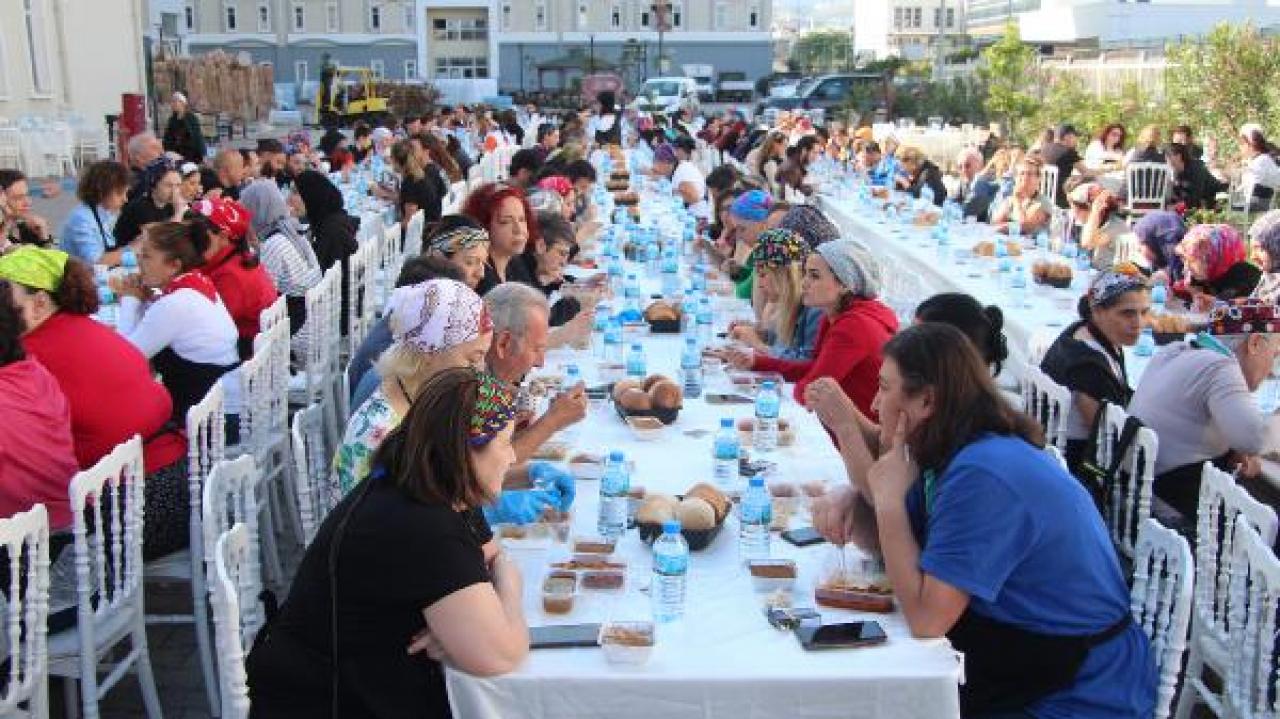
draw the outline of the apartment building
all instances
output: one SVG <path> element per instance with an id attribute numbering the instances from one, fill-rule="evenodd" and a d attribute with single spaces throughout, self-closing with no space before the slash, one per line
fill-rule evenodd
<path id="1" fill-rule="evenodd" d="M 899 56 L 909 60 L 933 59 L 940 41 L 946 51 L 963 44 L 967 25 L 966 3 L 962 0 L 888 0 L 881 2 L 859 2 L 855 4 L 854 35 L 854 51 L 861 57 L 880 59 L 890 56 Z"/>

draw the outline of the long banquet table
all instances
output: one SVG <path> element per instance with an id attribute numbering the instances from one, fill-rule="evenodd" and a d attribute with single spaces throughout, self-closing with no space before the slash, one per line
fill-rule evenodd
<path id="1" fill-rule="evenodd" d="M 878 615 L 820 608 L 825 623 L 868 619 L 880 621 L 890 638 L 886 644 L 871 648 L 807 653 L 792 635 L 771 628 L 763 613 L 765 595 L 755 593 L 737 552 L 737 522 L 733 516 L 709 548 L 691 555 L 685 619 L 675 624 L 660 626 L 655 653 L 644 667 L 609 665 L 599 648 L 533 650 L 519 670 L 498 678 L 479 678 L 448 669 L 447 684 L 455 716 L 484 719 L 600 717 L 686 719 L 793 717 L 868 717 L 938 719 L 958 716 L 959 659 L 946 640 L 913 640 L 901 614 Z M 635 465 L 631 484 L 673 495 L 712 477 L 711 434 L 694 438 L 685 432 L 716 429 L 720 416 L 751 416 L 751 404 L 710 406 L 703 399 L 686 399 L 678 419 L 659 441 L 637 441 L 608 405 L 594 408 L 566 439 L 574 449 L 598 452 L 621 448 Z M 571 615 L 551 616 L 542 611 L 540 587 L 549 562 L 566 558 L 568 546 L 545 540 L 503 540 L 523 571 L 526 615 L 530 626 L 649 619 L 650 550 L 632 529 L 618 543 L 618 556 L 628 563 L 626 587 L 619 593 L 583 591 Z M 782 414 L 796 430 L 796 443 L 764 456 L 778 465 L 771 479 L 799 482 L 820 479 L 832 484 L 846 481 L 839 455 L 815 418 L 792 400 L 788 383 Z M 801 571 L 793 593 L 795 606 L 813 606 L 813 588 L 838 551 L 826 544 L 797 549 L 773 535 L 772 555 L 797 559 Z M 645 335 L 635 338 L 646 347 L 648 371 L 678 377 L 681 335 Z M 600 482 L 579 480 L 572 518 L 573 536 L 595 536 Z M 589 385 L 599 382 L 592 351 L 557 351 L 549 354 L 543 373 L 559 374 L 566 363 L 577 363 Z M 729 380 L 722 373 L 709 379 L 708 390 L 727 391 Z M 721 327 L 737 301 L 722 299 Z M 795 517 L 792 527 L 807 525 L 806 517 Z"/>

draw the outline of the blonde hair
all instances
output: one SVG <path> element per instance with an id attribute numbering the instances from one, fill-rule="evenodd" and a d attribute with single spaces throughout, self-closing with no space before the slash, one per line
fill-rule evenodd
<path id="1" fill-rule="evenodd" d="M 769 318 L 774 326 L 775 335 L 780 343 L 787 346 L 791 345 L 795 338 L 796 325 L 803 308 L 801 300 L 802 294 L 803 268 L 802 263 L 793 262 L 785 267 L 761 267 L 756 271 L 769 272 L 777 290 L 777 299 L 770 304 Z"/>
<path id="2" fill-rule="evenodd" d="M 989 174 L 998 179 L 1003 176 L 1009 171 L 1012 157 L 1008 148 L 999 148 L 994 154 L 983 170 L 983 174 Z"/>
<path id="3" fill-rule="evenodd" d="M 437 365 L 438 355 L 426 354 L 404 343 L 395 342 L 379 356 L 374 365 L 378 375 L 384 379 L 394 379 L 399 383 L 411 398 L 416 397 L 420 388 L 442 369 Z"/>
<path id="4" fill-rule="evenodd" d="M 904 146 L 899 151 L 897 155 L 899 162 L 903 165 L 918 168 L 924 163 L 925 157 L 922 150 L 914 146 Z"/>
<path id="5" fill-rule="evenodd" d="M 1137 138 L 1137 144 L 1142 147 L 1147 148 L 1153 148 L 1159 145 L 1161 141 L 1161 132 L 1158 126 L 1151 124 L 1143 127 L 1140 131 Z"/>

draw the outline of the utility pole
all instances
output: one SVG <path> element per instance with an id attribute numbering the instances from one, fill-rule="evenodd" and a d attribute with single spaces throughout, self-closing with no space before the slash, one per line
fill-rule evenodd
<path id="1" fill-rule="evenodd" d="M 935 82 L 942 81 L 944 57 L 944 46 L 946 19 L 946 0 L 940 0 L 937 18 L 937 34 L 934 65 L 933 72 L 933 78 Z"/>
<path id="2" fill-rule="evenodd" d="M 656 24 L 658 35 L 658 55 L 657 59 L 658 71 L 660 75 L 665 74 L 667 70 L 665 62 L 664 41 L 665 34 L 668 28 L 667 18 L 667 14 L 670 7 L 669 0 L 656 0 L 651 6 Z"/>

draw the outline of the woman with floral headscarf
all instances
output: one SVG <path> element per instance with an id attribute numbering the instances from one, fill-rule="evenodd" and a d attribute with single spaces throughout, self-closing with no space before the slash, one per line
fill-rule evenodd
<path id="1" fill-rule="evenodd" d="M 763 321 L 758 326 L 747 323 L 734 323 L 729 330 L 731 338 L 747 345 L 754 351 L 790 360 L 811 360 L 822 313 L 819 309 L 803 306 L 802 289 L 805 259 L 810 251 L 809 244 L 797 233 L 789 229 L 777 228 L 761 232 L 750 258 L 755 273 L 756 283 L 766 303 Z"/>
<path id="2" fill-rule="evenodd" d="M 1148 267 L 1153 271 L 1150 279 L 1152 284 L 1162 284 L 1169 285 L 1183 276 L 1184 270 L 1181 259 L 1175 250 L 1187 232 L 1181 216 L 1171 211 L 1162 210 L 1147 213 L 1134 225 L 1133 229 Z"/>
<path id="3" fill-rule="evenodd" d="M 457 214 L 446 216 L 434 227 L 429 231 L 424 239 L 425 254 L 440 256 L 456 267 L 463 274 L 463 280 L 471 289 L 476 290 L 484 278 L 486 265 L 489 254 L 490 237 L 489 232 L 473 219 L 465 215 Z"/>
<path id="4" fill-rule="evenodd" d="M 1191 227 L 1176 250 L 1186 266 L 1184 280 L 1174 285 L 1174 290 L 1181 295 L 1189 296 L 1200 309 L 1207 309 L 1217 300 L 1229 300 L 1248 296 L 1258 284 L 1262 271 L 1247 260 L 1245 244 L 1237 229 L 1225 224 L 1203 224 Z"/>
<path id="5" fill-rule="evenodd" d="M 1073 407 L 1068 415 L 1066 456 L 1069 468 L 1078 476 L 1080 463 L 1091 458 L 1085 456 L 1085 447 L 1097 413 L 1104 402 L 1126 407 L 1131 396 L 1122 347 L 1137 344 L 1150 303 L 1147 281 L 1136 266 L 1127 263 L 1098 274 L 1078 304 L 1080 320 L 1067 327 L 1047 351 L 1039 367 L 1054 381 L 1072 391 Z"/>
<path id="6" fill-rule="evenodd" d="M 1251 294 L 1251 297 L 1274 303 L 1280 299 L 1280 210 L 1271 210 L 1259 217 L 1253 224 L 1250 231 L 1255 259 L 1263 273 L 1261 279 Z"/>

